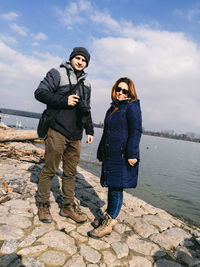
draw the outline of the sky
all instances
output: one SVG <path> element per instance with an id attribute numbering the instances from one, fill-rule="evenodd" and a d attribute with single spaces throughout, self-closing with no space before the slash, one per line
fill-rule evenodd
<path id="1" fill-rule="evenodd" d="M 192 132 L 200 134 L 200 89 L 200 0 L 79 0 L 5 0 L 0 0 L 0 108 L 6 108 L 37 112 L 41 112 L 45 109 L 45 105 L 37 101 L 34 97 L 34 93 L 40 82 L 51 68 L 58 67 L 63 60 L 68 61 L 72 49 L 77 46 L 82 46 L 87 48 L 91 55 L 90 65 L 85 70 L 92 85 L 92 91 L 91 104 L 93 121 L 97 123 L 102 122 L 111 102 L 111 88 L 117 79 L 124 76 L 128 76 L 133 80 L 142 109 L 143 126 L 146 130 L 161 131 L 174 131 L 178 133 Z"/>

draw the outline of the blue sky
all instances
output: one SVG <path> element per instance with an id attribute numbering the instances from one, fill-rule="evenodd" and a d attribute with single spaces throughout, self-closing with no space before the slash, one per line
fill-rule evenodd
<path id="1" fill-rule="evenodd" d="M 103 0 L 99 1 L 79 0 L 68 1 L 60 0 L 36 0 L 32 1 L 22 0 L 18 1 L 12 0 L 1 1 L 0 13 L 0 107 L 40 112 L 46 107 L 34 99 L 33 94 L 40 81 L 51 68 L 59 66 L 63 59 L 68 60 L 70 53 L 75 46 L 84 46 L 91 52 L 91 61 L 86 71 L 92 84 L 92 112 L 94 122 L 102 121 L 111 101 L 110 92 L 115 80 L 122 76 L 128 76 L 134 81 L 141 104 L 143 116 L 143 126 L 150 130 L 174 130 L 179 133 L 186 132 L 193 132 L 200 133 L 200 122 L 198 114 L 200 114 L 200 96 L 199 91 L 200 77 L 199 73 L 200 67 L 200 0 L 195 0 Z"/>

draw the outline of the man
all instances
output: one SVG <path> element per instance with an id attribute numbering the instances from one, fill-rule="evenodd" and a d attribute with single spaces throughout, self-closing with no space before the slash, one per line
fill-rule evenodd
<path id="1" fill-rule="evenodd" d="M 83 70 L 88 66 L 90 59 L 90 54 L 84 47 L 75 47 L 71 53 L 69 58 L 69 62 L 64 61 L 57 70 L 54 68 L 49 71 L 44 79 L 40 83 L 35 93 L 35 98 L 41 102 L 47 105 L 47 109 L 50 113 L 56 111 L 56 114 L 52 120 L 45 141 L 45 164 L 40 174 L 38 186 L 38 195 L 39 207 L 38 214 L 40 220 L 46 223 L 52 222 L 52 217 L 50 213 L 50 205 L 49 201 L 50 193 L 51 181 L 55 174 L 62 159 L 63 165 L 62 190 L 62 206 L 59 215 L 70 218 L 78 223 L 82 223 L 87 220 L 87 216 L 80 211 L 74 201 L 75 178 L 78 162 L 80 157 L 82 133 L 84 127 L 87 138 L 86 143 L 90 144 L 93 140 L 93 136 L 94 132 L 90 109 L 90 102 L 91 88 L 90 84 L 86 79 L 87 74 Z"/>

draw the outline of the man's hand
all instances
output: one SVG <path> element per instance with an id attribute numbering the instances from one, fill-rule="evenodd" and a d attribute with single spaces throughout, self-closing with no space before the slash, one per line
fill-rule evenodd
<path id="1" fill-rule="evenodd" d="M 133 158 L 135 159 L 128 159 L 129 165 L 133 166 L 137 163 L 137 159 Z"/>
<path id="2" fill-rule="evenodd" d="M 86 145 L 87 144 L 91 144 L 93 141 L 93 136 L 91 135 L 87 135 Z"/>
<path id="3" fill-rule="evenodd" d="M 68 106 L 75 106 L 79 101 L 79 96 L 74 94 L 75 95 L 72 95 L 68 96 Z"/>

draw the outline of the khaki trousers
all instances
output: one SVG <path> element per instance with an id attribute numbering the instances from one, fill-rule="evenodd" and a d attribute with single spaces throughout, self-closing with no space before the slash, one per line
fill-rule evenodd
<path id="1" fill-rule="evenodd" d="M 77 166 L 80 158 L 81 144 L 81 140 L 70 140 L 58 132 L 50 128 L 48 131 L 47 139 L 45 141 L 45 164 L 42 170 L 39 178 L 38 189 L 38 200 L 41 204 L 49 201 L 51 184 L 52 179 L 56 173 L 59 167 L 61 159 L 63 163 L 62 190 L 63 201 L 62 205 L 69 204 L 74 201 L 75 179 Z"/>

